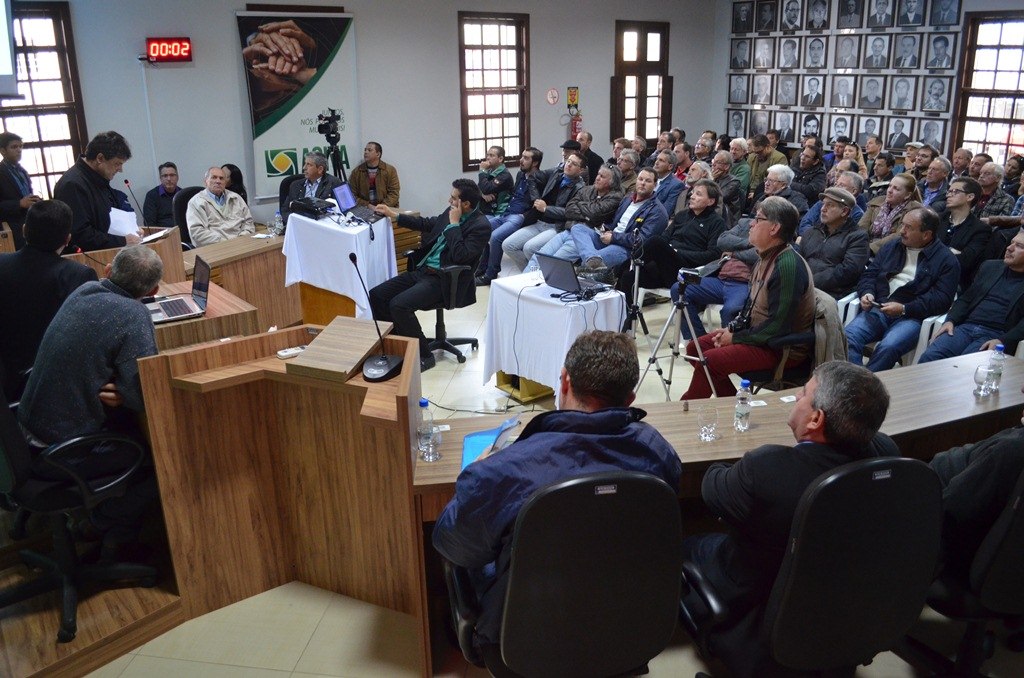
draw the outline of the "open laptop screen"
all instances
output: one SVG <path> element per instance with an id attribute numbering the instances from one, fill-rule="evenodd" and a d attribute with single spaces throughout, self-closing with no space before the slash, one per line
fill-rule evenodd
<path id="1" fill-rule="evenodd" d="M 197 256 L 195 260 L 192 291 L 192 298 L 200 308 L 205 310 L 207 306 L 211 269 L 208 263 L 204 261 L 201 257 Z"/>
<path id="2" fill-rule="evenodd" d="M 350 187 L 347 183 L 343 183 L 333 189 L 333 194 L 340 210 L 343 212 L 347 212 L 357 205 L 357 201 Z"/>

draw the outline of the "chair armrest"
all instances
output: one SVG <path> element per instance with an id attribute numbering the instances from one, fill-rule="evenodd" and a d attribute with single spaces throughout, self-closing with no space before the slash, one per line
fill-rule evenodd
<path id="1" fill-rule="evenodd" d="M 728 610 L 724 603 L 717 596 L 701 570 L 692 562 L 684 562 L 682 566 L 683 581 L 689 588 L 695 592 L 707 608 L 709 615 L 708 619 L 712 627 L 726 620 L 728 616 Z"/>
<path id="2" fill-rule="evenodd" d="M 772 338 L 767 343 L 770 348 L 777 349 L 789 346 L 814 344 L 815 340 L 815 335 L 813 331 L 810 332 L 794 333 Z"/>
<path id="3" fill-rule="evenodd" d="M 401 256 L 406 259 L 406 271 L 412 271 L 415 267 L 415 263 L 412 259 L 412 255 L 414 254 L 415 250 L 406 250 Z"/>
<path id="4" fill-rule="evenodd" d="M 453 563 L 443 558 L 444 573 L 449 595 L 449 601 L 454 629 L 461 649 L 467 660 L 478 666 L 483 666 L 483 659 L 479 654 L 473 642 L 473 637 L 476 625 L 480 615 L 480 605 L 472 586 L 466 569 Z"/>
<path id="5" fill-rule="evenodd" d="M 60 471 L 77 485 L 85 505 L 90 508 L 119 488 L 123 483 L 139 469 L 145 457 L 145 450 L 139 442 L 126 436 L 108 433 L 97 433 L 78 437 L 52 445 L 41 452 L 39 458 L 46 464 Z M 81 459 L 88 455 L 97 444 L 106 442 L 122 444 L 135 449 L 136 455 L 130 466 L 114 479 L 99 487 L 93 487 L 77 473 L 76 469 L 66 463 L 70 459 Z"/>

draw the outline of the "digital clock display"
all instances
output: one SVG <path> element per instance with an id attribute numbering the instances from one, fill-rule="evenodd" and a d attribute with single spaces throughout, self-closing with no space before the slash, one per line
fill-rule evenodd
<path id="1" fill-rule="evenodd" d="M 146 53 L 148 61 L 153 63 L 170 62 L 189 62 L 193 61 L 191 39 L 186 37 L 179 37 L 175 38 L 146 38 Z"/>

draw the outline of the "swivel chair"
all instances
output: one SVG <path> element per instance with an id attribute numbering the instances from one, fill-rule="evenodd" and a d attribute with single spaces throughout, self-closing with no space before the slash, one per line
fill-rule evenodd
<path id="1" fill-rule="evenodd" d="M 156 569 L 145 565 L 107 562 L 90 565 L 81 565 L 68 524 L 68 513 L 76 509 L 92 509 L 104 500 L 123 494 L 128 481 L 139 468 L 144 457 L 143 446 L 128 437 L 104 433 L 78 437 L 49 447 L 36 456 L 35 460 L 11 411 L 5 406 L 0 411 L 0 493 L 5 494 L 19 507 L 48 517 L 53 540 L 53 554 L 47 555 L 28 550 L 21 551 L 20 556 L 26 565 L 44 571 L 41 576 L 0 592 L 0 609 L 52 590 L 61 590 L 61 621 L 57 636 L 58 642 L 70 642 L 77 633 L 78 588 L 86 582 L 97 581 L 121 583 L 135 579 L 143 586 L 150 587 L 156 585 Z M 89 454 L 100 443 L 122 445 L 136 452 L 134 463 L 117 475 L 86 481 L 75 470 L 73 460 Z M 45 480 L 33 474 L 32 465 L 39 460 L 54 471 L 67 477 L 63 480 Z"/>
<path id="2" fill-rule="evenodd" d="M 986 628 L 991 620 L 1017 621 L 1024 613 L 1024 507 L 1020 504 L 1024 496 L 1024 472 L 1018 479 L 1005 507 L 986 535 L 972 561 L 967 582 L 946 571 L 933 584 L 928 592 L 927 603 L 932 609 L 949 618 L 966 622 L 967 626 L 953 661 L 909 635 L 896 653 L 912 664 L 922 664 L 928 669 L 943 675 L 979 676 L 982 665 L 994 653 L 994 634 Z M 1020 651 L 1020 634 L 1007 639 L 1012 650 Z"/>
<path id="3" fill-rule="evenodd" d="M 780 667 L 800 671 L 826 671 L 831 674 L 853 676 L 857 665 L 870 663 L 875 655 L 893 647 L 915 622 L 921 609 L 938 560 L 942 516 L 940 480 L 924 462 L 896 457 L 879 457 L 852 462 L 823 473 L 805 489 L 794 515 L 786 552 L 759 621 L 753 622 L 758 646 L 744 651 L 758 653 L 767 666 L 758 666 L 760 672 Z M 706 657 L 714 653 L 714 635 L 736 621 L 696 564 L 683 563 L 684 579 L 701 604 L 687 596 L 680 604 L 680 620 Z M 741 675 L 736 666 L 742 657 L 720 657 L 733 674 Z"/>
<path id="4" fill-rule="evenodd" d="M 500 638 L 500 652 L 479 652 L 472 639 L 480 610 L 465 570 L 446 561 L 445 570 L 455 628 L 464 654 L 471 663 L 486 667 L 496 676 L 587 678 L 646 674 L 646 664 L 666 647 L 674 631 L 681 559 L 681 521 L 676 492 L 659 478 L 639 472 L 604 472 L 553 483 L 537 491 L 520 510 L 512 535 L 511 558 Z"/>
<path id="5" fill-rule="evenodd" d="M 189 232 L 186 217 L 187 207 L 190 200 L 205 188 L 200 186 L 192 186 L 183 188 L 176 193 L 172 201 L 172 210 L 175 224 L 178 226 L 183 250 L 195 249 Z"/>
<path id="6" fill-rule="evenodd" d="M 444 321 L 444 310 L 451 310 L 472 305 L 476 302 L 476 288 L 472 280 L 476 266 L 456 265 L 443 267 L 439 270 L 448 282 L 448 289 L 442 304 L 434 309 L 436 312 L 435 337 L 429 340 L 428 351 L 442 350 L 453 354 L 459 363 L 466 363 L 466 356 L 456 347 L 460 345 L 469 345 L 473 351 L 479 348 L 479 342 L 477 338 L 462 337 L 448 337 Z M 465 275 L 470 276 L 471 299 L 466 304 L 456 305 L 457 294 L 460 278 Z M 416 263 L 412 257 L 413 251 L 407 251 L 405 255 L 407 266 L 406 271 L 416 270 Z"/>
<path id="7" fill-rule="evenodd" d="M 300 173 L 301 174 L 291 175 L 286 177 L 280 182 L 279 189 L 279 210 L 284 215 L 287 210 L 287 202 L 290 189 L 292 184 L 297 181 L 306 179 L 304 175 Z"/>

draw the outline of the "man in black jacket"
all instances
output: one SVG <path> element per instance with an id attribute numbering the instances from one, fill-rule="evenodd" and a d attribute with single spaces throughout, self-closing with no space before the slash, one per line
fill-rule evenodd
<path id="1" fill-rule="evenodd" d="M 698 565 L 710 585 L 725 603 L 729 618 L 709 638 L 719 656 L 740 675 L 767 675 L 773 664 L 761 630 L 761 609 L 767 600 L 782 561 L 796 508 L 806 487 L 822 473 L 852 461 L 871 457 L 899 455 L 895 443 L 877 432 L 886 416 L 890 397 L 879 379 L 862 367 L 836 360 L 818 367 L 798 397 L 788 421 L 796 442 L 795 446 L 765 445 L 748 452 L 736 464 L 716 463 L 709 468 L 702 481 L 701 495 L 709 510 L 731 527 L 730 534 L 706 534 L 686 538 L 683 545 L 686 560 Z M 694 594 L 682 591 L 689 609 Z"/>
<path id="2" fill-rule="evenodd" d="M 286 224 L 290 213 L 289 207 L 292 201 L 304 198 L 315 198 L 323 200 L 334 197 L 333 189 L 341 183 L 339 179 L 327 173 L 327 157 L 318 152 L 311 152 L 304 157 L 303 171 L 304 179 L 292 182 L 281 213 L 282 219 Z"/>
<path id="3" fill-rule="evenodd" d="M 385 204 L 378 204 L 374 210 L 379 214 L 398 219 L 398 226 L 423 232 L 421 247 L 410 256 L 415 267 L 371 289 L 368 295 L 374 319 L 394 322 L 395 334 L 419 339 L 421 372 L 435 366 L 435 358 L 427 348 L 429 343 L 414 312 L 435 308 L 443 304 L 450 293 L 446 278 L 439 270 L 445 266 L 470 265 L 470 274 L 460 275 L 456 292 L 455 306 L 465 306 L 475 301 L 475 286 L 472 274 L 491 233 L 488 221 L 479 208 L 481 197 L 476 183 L 467 179 L 455 179 L 447 210 L 434 218 L 426 218 L 401 214 Z"/>
<path id="4" fill-rule="evenodd" d="M 973 207 L 982 196 L 982 188 L 977 181 L 969 177 L 964 177 L 953 180 L 942 199 L 945 204 L 946 210 L 941 216 L 939 239 L 950 248 L 960 264 L 961 271 L 960 290 L 966 289 L 970 284 L 978 267 L 985 257 L 992 234 L 992 229 L 973 213 Z"/>
<path id="5" fill-rule="evenodd" d="M 1014 353 L 1024 333 L 1024 231 L 1015 236 L 1007 248 L 1002 262 L 991 260 L 983 262 L 972 285 L 955 301 L 932 343 L 918 361 L 922 363 L 993 348 L 998 344 L 1004 344 L 1007 353 Z"/>
<path id="6" fill-rule="evenodd" d="M 826 182 L 826 171 L 824 167 L 821 147 L 814 144 L 806 144 L 799 155 L 799 163 L 797 168 L 792 168 L 795 170 L 794 177 L 789 186 L 792 190 L 802 194 L 806 199 L 808 206 L 817 201 L 820 192 L 824 190 Z"/>
<path id="7" fill-rule="evenodd" d="M 42 198 L 32 191 L 31 179 L 20 163 L 23 149 L 23 142 L 21 137 L 11 132 L 2 132 L 0 136 L 0 190 L 0 219 L 7 222 L 11 229 L 16 249 L 20 249 L 25 243 L 21 228 L 28 209 Z"/>
<path id="8" fill-rule="evenodd" d="M 70 238 L 72 217 L 71 209 L 59 200 L 36 202 L 27 212 L 24 229 L 27 243 L 21 250 L 12 254 L 0 254 L 0 287 L 4 292 L 0 297 L 0 325 L 7 329 L 0 333 L 0 358 L 5 374 L 4 391 L 9 400 L 17 398 L 22 379 L 18 376 L 32 366 L 44 333 L 65 299 L 83 283 L 97 280 L 97 275 L 91 268 L 59 256 Z"/>
<path id="9" fill-rule="evenodd" d="M 813 272 L 815 288 L 828 293 L 838 299 L 844 296 L 854 289 L 870 256 L 868 233 L 860 229 L 852 216 L 852 211 L 856 205 L 855 197 L 843 188 L 831 187 L 820 194 L 822 202 L 819 222 L 805 232 L 801 238 L 799 250 Z"/>

